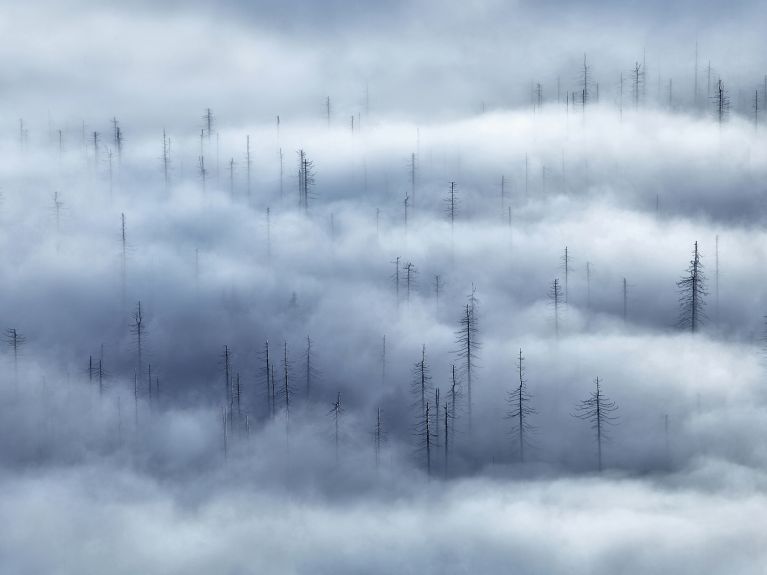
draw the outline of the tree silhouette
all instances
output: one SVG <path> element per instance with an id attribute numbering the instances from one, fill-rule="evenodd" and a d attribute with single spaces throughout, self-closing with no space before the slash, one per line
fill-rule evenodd
<path id="1" fill-rule="evenodd" d="M 415 363 L 412 370 L 413 378 L 411 389 L 415 399 L 414 406 L 418 408 L 417 417 L 417 421 L 420 421 L 423 416 L 426 407 L 427 399 L 431 392 L 431 375 L 430 368 L 426 360 L 425 345 L 422 345 L 422 355 L 420 361 Z"/>
<path id="2" fill-rule="evenodd" d="M 562 289 L 558 278 L 554 278 L 549 292 L 549 296 L 554 312 L 555 336 L 559 338 L 559 308 L 562 302 Z"/>
<path id="3" fill-rule="evenodd" d="M 603 442 L 609 439 L 607 427 L 616 424 L 618 417 L 611 415 L 619 408 L 614 402 L 604 395 L 600 387 L 600 381 L 598 377 L 595 380 L 595 391 L 591 392 L 588 398 L 581 401 L 572 415 L 577 418 L 590 423 L 592 428 L 595 432 L 596 436 L 598 460 L 598 470 L 601 472 L 603 468 L 603 463 L 602 448 Z"/>
<path id="4" fill-rule="evenodd" d="M 694 244 L 693 255 L 685 276 L 677 282 L 679 294 L 680 310 L 678 323 L 681 328 L 688 329 L 693 333 L 699 330 L 706 317 L 705 312 L 705 297 L 708 293 L 706 287 L 706 281 L 697 240 Z"/>
<path id="5" fill-rule="evenodd" d="M 456 332 L 456 342 L 458 345 L 458 349 L 456 353 L 462 364 L 462 371 L 466 374 L 467 388 L 467 405 L 468 427 L 471 432 L 472 426 L 472 376 L 476 366 L 476 362 L 480 345 L 478 339 L 478 329 L 476 317 L 475 298 L 472 291 L 472 296 L 470 296 L 470 302 L 465 305 L 464 311 L 459 321 L 459 328 Z"/>
<path id="6" fill-rule="evenodd" d="M 334 418 L 334 437 L 335 455 L 336 465 L 339 460 L 339 431 L 340 417 L 343 411 L 341 400 L 341 393 L 338 392 L 336 401 L 329 413 Z"/>
<path id="7" fill-rule="evenodd" d="M 141 301 L 137 301 L 137 306 L 132 317 L 131 332 L 134 338 L 134 343 L 136 347 L 137 373 L 143 373 L 143 352 L 146 334 L 146 327 L 141 306 Z"/>
<path id="8" fill-rule="evenodd" d="M 528 435 L 535 429 L 529 421 L 529 417 L 537 413 L 535 409 L 530 405 L 531 398 L 527 390 L 525 377 L 524 358 L 520 348 L 517 362 L 518 384 L 516 388 L 509 392 L 507 402 L 510 409 L 505 416 L 512 421 L 511 433 L 513 438 L 517 440 L 518 444 L 518 454 L 520 463 L 525 461 L 525 447 L 529 446 Z"/>
<path id="9" fill-rule="evenodd" d="M 13 353 L 14 373 L 14 384 L 17 384 L 18 380 L 18 360 L 21 349 L 26 342 L 26 338 L 18 332 L 16 328 L 8 328 L 5 333 L 5 339 L 6 343 Z"/>

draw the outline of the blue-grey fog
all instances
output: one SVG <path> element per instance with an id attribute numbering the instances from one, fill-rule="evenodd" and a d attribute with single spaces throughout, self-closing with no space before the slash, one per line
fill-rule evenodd
<path id="1" fill-rule="evenodd" d="M 499 2 L 201 1 L 0 3 L 0 99 L 0 321 L 0 570 L 4 573 L 701 573 L 761 573 L 767 540 L 755 518 L 767 511 L 767 415 L 764 270 L 767 263 L 767 63 L 760 24 L 767 15 L 762 2 Z"/>

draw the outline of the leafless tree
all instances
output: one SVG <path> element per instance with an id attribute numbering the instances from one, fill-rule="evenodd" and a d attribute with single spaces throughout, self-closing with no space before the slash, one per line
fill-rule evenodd
<path id="1" fill-rule="evenodd" d="M 336 464 L 338 464 L 339 458 L 339 430 L 340 418 L 343 411 L 341 400 L 341 393 L 338 392 L 336 401 L 329 413 L 334 418 L 334 438 L 335 456 Z"/>
<path id="2" fill-rule="evenodd" d="M 677 282 L 680 305 L 679 326 L 694 333 L 699 330 L 706 318 L 705 311 L 705 298 L 708 294 L 706 287 L 706 280 L 697 241 L 694 244 L 693 255 L 685 276 Z"/>
<path id="3" fill-rule="evenodd" d="M 383 445 L 385 444 L 386 438 L 386 433 L 384 429 L 381 414 L 381 407 L 377 408 L 376 421 L 373 433 L 374 437 L 375 459 L 376 469 L 378 469 L 380 465 L 380 459 Z"/>
<path id="4" fill-rule="evenodd" d="M 26 344 L 26 337 L 19 333 L 16 328 L 8 328 L 5 332 L 5 340 L 6 344 L 11 350 L 13 354 L 14 374 L 14 384 L 18 384 L 18 362 L 21 349 Z"/>
<path id="5" fill-rule="evenodd" d="M 305 212 L 308 212 L 310 198 L 315 198 L 311 191 L 315 183 L 313 162 L 309 161 L 303 149 L 298 150 L 299 166 L 298 176 L 299 182 L 299 206 L 303 208 Z"/>
<path id="6" fill-rule="evenodd" d="M 720 125 L 728 118 L 730 107 L 730 100 L 724 84 L 721 78 L 717 80 L 716 90 L 713 98 L 715 117 Z"/>
<path id="7" fill-rule="evenodd" d="M 568 250 L 568 246 L 565 246 L 563 254 L 561 258 L 561 268 L 564 273 L 564 279 L 563 302 L 566 306 L 568 302 L 569 286 L 569 274 L 572 270 L 571 263 L 573 259 Z"/>
<path id="8" fill-rule="evenodd" d="M 416 268 L 412 262 L 409 262 L 402 267 L 405 273 L 406 299 L 406 301 L 409 305 L 410 301 L 411 291 L 415 287 L 416 275 Z"/>
<path id="9" fill-rule="evenodd" d="M 506 417 L 512 421 L 511 433 L 513 438 L 517 440 L 518 444 L 518 454 L 520 463 L 525 461 L 525 448 L 529 446 L 529 435 L 535 429 L 528 419 L 537 413 L 535 409 L 530 405 L 531 398 L 527 390 L 525 375 L 524 358 L 520 348 L 517 362 L 518 384 L 515 389 L 509 392 L 507 399 L 509 407 Z"/>
<path id="10" fill-rule="evenodd" d="M 456 333 L 456 342 L 458 346 L 456 353 L 462 365 L 462 372 L 466 375 L 467 387 L 467 404 L 468 426 L 470 432 L 472 428 L 472 379 L 473 373 L 476 367 L 480 345 L 478 338 L 479 333 L 476 316 L 476 307 L 473 301 L 469 301 L 466 305 L 459 321 L 459 327 Z"/>
<path id="11" fill-rule="evenodd" d="M 141 301 L 137 301 L 137 306 L 132 317 L 131 332 L 134 338 L 134 343 L 136 347 L 137 357 L 137 373 L 143 373 L 143 365 L 142 356 L 145 342 L 146 332 L 146 327 L 141 306 Z"/>
<path id="12" fill-rule="evenodd" d="M 555 337 L 559 338 L 559 326 L 560 322 L 559 315 L 559 308 L 562 302 L 562 290 L 558 278 L 554 278 L 549 292 L 549 296 L 554 312 Z"/>
<path id="13" fill-rule="evenodd" d="M 426 407 L 427 399 L 431 392 L 432 386 L 431 379 L 431 370 L 426 360 L 425 345 L 422 345 L 422 355 L 420 361 L 415 363 L 412 370 L 413 378 L 411 389 L 415 399 L 414 406 L 418 408 L 417 415 L 417 421 L 421 420 L 424 414 Z"/>
<path id="14" fill-rule="evenodd" d="M 598 462 L 598 470 L 601 472 L 603 468 L 603 459 L 602 452 L 603 442 L 609 439 L 607 427 L 616 424 L 618 419 L 617 416 L 612 415 L 619 407 L 603 393 L 600 387 L 600 381 L 598 377 L 595 380 L 595 391 L 591 392 L 588 398 L 580 402 L 572 415 L 591 424 L 591 428 L 595 431 L 596 435 Z"/>

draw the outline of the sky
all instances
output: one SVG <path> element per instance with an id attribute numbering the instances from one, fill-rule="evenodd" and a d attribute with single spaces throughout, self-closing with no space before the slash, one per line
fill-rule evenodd
<path id="1" fill-rule="evenodd" d="M 767 69 L 759 24 L 767 15 L 761 2 L 494 2 L 179 2 L 0 2 L 3 113 L 0 117 L 0 330 L 0 571 L 10 573 L 497 573 L 759 573 L 766 542 L 757 522 L 742 520 L 767 506 L 765 358 L 765 220 Z M 576 415 L 597 390 L 608 411 L 598 430 Z M 694 269 L 699 282 L 696 330 L 692 331 L 682 282 Z M 474 345 L 466 352 L 466 317 Z"/>

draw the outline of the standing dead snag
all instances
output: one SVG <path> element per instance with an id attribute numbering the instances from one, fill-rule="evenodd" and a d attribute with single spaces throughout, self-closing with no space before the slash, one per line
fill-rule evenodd
<path id="1" fill-rule="evenodd" d="M 16 328 L 8 328 L 5 333 L 5 339 L 6 343 L 13 353 L 14 371 L 14 385 L 17 385 L 18 381 L 18 364 L 19 354 L 22 347 L 26 342 L 26 338 L 18 332 Z"/>
<path id="2" fill-rule="evenodd" d="M 410 302 L 411 290 L 415 286 L 415 282 L 416 270 L 414 264 L 409 262 L 402 267 L 405 271 L 406 297 L 406 301 L 409 305 Z"/>
<path id="3" fill-rule="evenodd" d="M 554 312 L 555 336 L 557 339 L 559 336 L 559 307 L 562 301 L 562 290 L 558 278 L 555 278 L 552 283 L 549 295 L 550 300 L 553 306 Z"/>
<path id="4" fill-rule="evenodd" d="M 394 261 L 389 262 L 395 264 L 395 273 L 391 277 L 394 282 L 395 286 L 395 301 L 398 309 L 399 308 L 400 296 L 399 292 L 400 288 L 400 265 L 401 257 L 397 256 Z"/>
<path id="5" fill-rule="evenodd" d="M 309 202 L 310 197 L 314 198 L 311 192 L 315 182 L 314 175 L 313 162 L 309 161 L 303 149 L 301 149 L 297 152 L 299 161 L 298 179 L 299 185 L 299 207 L 303 208 L 305 212 L 308 212 Z"/>
<path id="6" fill-rule="evenodd" d="M 730 106 L 730 100 L 721 77 L 717 82 L 716 89 L 713 99 L 715 116 L 720 125 L 726 120 L 729 114 Z"/>
<path id="7" fill-rule="evenodd" d="M 224 384 L 225 394 L 225 404 L 231 408 L 232 402 L 231 386 L 232 382 L 231 375 L 231 353 L 228 345 L 224 345 L 224 351 L 221 357 L 223 361 L 225 385 Z"/>
<path id="8" fill-rule="evenodd" d="M 422 346 L 422 355 L 421 360 L 415 363 L 412 371 L 413 373 L 412 392 L 416 399 L 413 406 L 418 408 L 417 417 L 417 422 L 422 418 L 425 410 L 427 397 L 431 392 L 431 375 L 429 366 L 426 360 L 425 351 L 425 345 Z"/>
<path id="9" fill-rule="evenodd" d="M 456 189 L 456 185 L 454 181 L 450 181 L 450 190 L 448 196 L 445 200 L 446 205 L 445 210 L 447 216 L 450 223 L 451 239 L 451 260 L 454 256 L 454 225 L 457 206 Z"/>
<path id="10" fill-rule="evenodd" d="M 435 433 L 431 425 L 431 414 L 432 408 L 429 402 L 426 402 L 421 420 L 418 424 L 416 434 L 419 440 L 418 450 L 424 452 L 426 466 L 427 476 L 431 476 L 431 462 L 433 445 Z"/>
<path id="11" fill-rule="evenodd" d="M 379 468 L 381 451 L 383 445 L 385 441 L 385 433 L 382 422 L 380 406 L 377 410 L 376 422 L 374 430 L 375 461 L 377 470 Z"/>
<path id="12" fill-rule="evenodd" d="M 136 346 L 137 358 L 137 373 L 143 373 L 143 369 L 142 356 L 145 337 L 146 328 L 141 307 L 141 302 L 138 301 L 136 309 L 133 314 L 131 328 L 131 332 L 134 337 L 134 342 Z"/>
<path id="13" fill-rule="evenodd" d="M 618 418 L 611 414 L 618 409 L 617 405 L 602 393 L 598 376 L 595 380 L 595 391 L 591 392 L 589 397 L 581 402 L 576 408 L 576 412 L 572 415 L 591 424 L 591 428 L 595 430 L 598 456 L 598 469 L 601 473 L 603 467 L 602 446 L 603 442 L 609 439 L 606 426 L 615 425 Z"/>
<path id="14" fill-rule="evenodd" d="M 563 255 L 561 259 L 562 266 L 562 270 L 564 273 L 564 288 L 563 292 L 564 300 L 563 302 L 566 306 L 568 302 L 568 297 L 569 291 L 568 287 L 569 283 L 569 272 L 572 271 L 571 265 L 572 257 L 569 252 L 567 246 L 565 246 Z"/>
<path id="15" fill-rule="evenodd" d="M 338 391 L 337 399 L 329 413 L 334 419 L 334 436 L 335 456 L 336 464 L 338 464 L 339 458 L 339 429 L 340 417 L 343 411 L 341 401 L 341 393 Z"/>
<path id="16" fill-rule="evenodd" d="M 472 291 L 472 296 L 470 296 L 470 302 L 465 305 L 465 309 L 459 321 L 459 328 L 456 332 L 456 341 L 458 348 L 456 354 L 463 364 L 463 371 L 466 375 L 467 387 L 467 404 L 468 426 L 470 433 L 472 428 L 472 375 L 476 365 L 477 356 L 480 345 L 478 339 L 478 329 L 476 317 L 476 300 Z"/>
<path id="17" fill-rule="evenodd" d="M 508 394 L 507 402 L 510 408 L 505 417 L 514 421 L 511 430 L 512 437 L 518 440 L 518 456 L 521 463 L 525 462 L 525 447 L 529 446 L 528 434 L 532 432 L 534 428 L 529 422 L 529 417 L 535 414 L 536 410 L 529 405 L 531 398 L 527 391 L 526 382 L 524 375 L 525 371 L 523 363 L 524 359 L 520 348 L 517 365 L 518 371 L 518 386 Z"/>
<path id="18" fill-rule="evenodd" d="M 705 319 L 705 297 L 708 293 L 706 286 L 706 281 L 697 240 L 694 244 L 693 256 L 685 276 L 676 283 L 679 291 L 680 312 L 678 325 L 682 328 L 689 329 L 693 334 L 699 329 Z"/>

